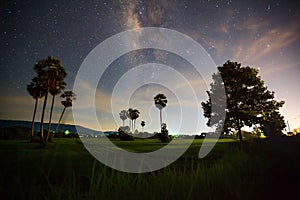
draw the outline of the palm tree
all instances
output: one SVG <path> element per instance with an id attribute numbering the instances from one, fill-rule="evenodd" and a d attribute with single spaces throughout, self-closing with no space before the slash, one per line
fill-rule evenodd
<path id="1" fill-rule="evenodd" d="M 56 95 L 60 94 L 63 89 L 65 89 L 66 84 L 63 80 L 67 74 L 66 73 L 64 69 L 63 68 L 59 70 L 62 72 L 60 72 L 58 77 L 57 78 L 53 83 L 54 84 L 52 89 L 49 91 L 52 96 L 52 100 L 50 112 L 48 127 L 46 139 L 46 141 L 48 141 L 50 133 L 51 123 L 54 104 Z"/>
<path id="2" fill-rule="evenodd" d="M 35 99 L 35 103 L 33 115 L 31 127 L 31 142 L 33 142 L 34 134 L 34 127 L 36 112 L 37 111 L 38 99 L 43 97 L 45 94 L 40 81 L 38 77 L 34 77 L 29 85 L 27 85 L 27 90 L 31 96 Z"/>
<path id="3" fill-rule="evenodd" d="M 129 119 L 129 126 L 132 131 L 133 129 L 133 121 L 132 123 L 133 117 L 133 109 L 131 108 L 129 108 L 127 112 L 127 116 Z"/>
<path id="4" fill-rule="evenodd" d="M 62 101 L 61 102 L 64 107 L 64 108 L 59 119 L 55 132 L 56 133 L 60 124 L 62 118 L 65 112 L 66 108 L 71 107 L 72 107 L 72 101 L 75 100 L 76 100 L 76 94 L 74 92 L 70 91 L 65 91 L 61 96 L 61 98 L 66 98 L 64 99 L 66 100 Z"/>
<path id="5" fill-rule="evenodd" d="M 142 131 L 143 133 L 144 131 L 145 121 L 141 121 Z"/>
<path id="6" fill-rule="evenodd" d="M 44 119 L 45 111 L 47 103 L 48 97 L 48 93 L 52 90 L 57 86 L 57 81 L 61 81 L 60 77 L 63 76 L 65 77 L 66 73 L 65 73 L 61 63 L 58 59 L 50 55 L 47 59 L 41 60 L 36 63 L 34 67 L 35 72 L 37 73 L 38 77 L 41 81 L 42 87 L 45 92 L 45 96 L 43 106 L 41 120 L 40 127 L 41 143 L 45 143 L 43 131 Z"/>
<path id="7" fill-rule="evenodd" d="M 133 129 L 135 129 L 136 119 L 139 117 L 140 111 L 136 109 L 133 109 L 132 114 L 133 112 L 132 117 L 132 119 L 134 124 L 133 125 Z"/>
<path id="8" fill-rule="evenodd" d="M 128 113 L 127 116 L 131 121 L 130 124 L 131 122 L 130 127 L 132 131 L 133 131 L 135 127 L 135 120 L 139 117 L 140 111 L 136 109 L 130 108 L 129 108 L 127 112 Z"/>
<path id="9" fill-rule="evenodd" d="M 122 110 L 119 114 L 120 117 L 123 122 L 123 128 L 124 126 L 124 122 L 127 118 L 127 111 L 126 110 Z"/>
<path id="10" fill-rule="evenodd" d="M 157 94 L 154 98 L 154 101 L 155 105 L 160 111 L 160 126 L 162 126 L 162 110 L 165 106 L 166 108 L 167 101 L 167 97 L 163 94 L 159 94 L 161 93 Z"/>

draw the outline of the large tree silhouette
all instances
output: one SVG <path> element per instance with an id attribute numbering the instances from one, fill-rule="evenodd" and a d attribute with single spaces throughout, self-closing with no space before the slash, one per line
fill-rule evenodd
<path id="1" fill-rule="evenodd" d="M 43 89 L 40 79 L 38 77 L 34 77 L 29 85 L 27 85 L 27 90 L 30 95 L 35 99 L 35 103 L 33 115 L 31 127 L 31 142 L 33 142 L 34 134 L 34 127 L 35 119 L 38 103 L 38 99 L 43 97 L 45 94 L 44 90 Z"/>
<path id="2" fill-rule="evenodd" d="M 43 130 L 44 132 L 44 118 L 48 97 L 48 93 L 52 90 L 53 90 L 58 86 L 57 81 L 62 81 L 61 76 L 65 77 L 67 75 L 66 74 L 62 66 L 61 61 L 56 58 L 52 56 L 50 56 L 47 58 L 39 61 L 35 64 L 34 69 L 37 74 L 37 76 L 41 81 L 42 87 L 45 93 L 44 101 L 42 111 L 41 121 L 40 128 L 40 133 L 41 141 L 42 143 L 46 142 L 45 140 Z"/>
<path id="3" fill-rule="evenodd" d="M 258 76 L 258 70 L 251 67 L 241 67 L 241 64 L 236 62 L 227 61 L 223 66 L 218 67 L 218 70 L 223 80 L 219 80 L 219 75 L 215 74 L 212 75 L 213 82 L 209 85 L 211 86 L 210 91 L 207 91 L 209 99 L 205 102 L 202 102 L 202 107 L 204 111 L 204 115 L 208 120 L 208 126 L 216 126 L 223 129 L 223 132 L 227 132 L 232 129 L 237 131 L 240 141 L 242 141 L 242 135 L 241 130 L 245 125 L 250 126 L 257 124 L 263 126 L 266 122 L 270 121 L 270 117 L 276 113 L 281 124 L 278 128 L 282 129 L 282 124 L 284 124 L 283 117 L 279 115 L 278 109 L 283 106 L 284 102 L 280 101 L 278 102 L 274 100 L 274 93 L 268 90 L 260 76 Z M 227 108 L 225 109 L 226 117 L 223 127 L 220 127 L 221 121 L 212 121 L 212 116 L 218 116 L 219 112 L 212 113 L 212 105 L 216 108 L 223 106 L 218 102 L 211 102 L 211 96 L 215 94 L 222 85 L 224 86 L 226 93 L 225 99 L 226 97 Z"/>
<path id="4" fill-rule="evenodd" d="M 160 128 L 162 125 L 162 110 L 165 106 L 166 108 L 166 105 L 168 101 L 167 102 L 167 97 L 163 94 L 157 94 L 154 98 L 154 102 L 155 106 L 159 109 L 160 113 Z"/>

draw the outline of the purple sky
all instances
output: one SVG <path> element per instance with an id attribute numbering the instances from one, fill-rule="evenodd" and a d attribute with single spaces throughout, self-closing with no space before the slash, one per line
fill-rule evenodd
<path id="1" fill-rule="evenodd" d="M 143 1 L 73 1 L 57 1 L 4 1 L 1 5 L 1 30 L 0 34 L 1 46 L 1 58 L 0 88 L 2 93 L 0 101 L 0 119 L 12 119 L 31 120 L 34 100 L 27 93 L 26 86 L 34 75 L 32 68 L 37 61 L 51 55 L 55 56 L 61 60 L 68 74 L 67 80 L 68 88 L 72 89 L 75 77 L 80 66 L 84 59 L 92 49 L 107 38 L 125 30 L 149 26 L 162 27 L 176 30 L 189 36 L 201 44 L 218 66 L 229 60 L 241 62 L 243 66 L 251 66 L 260 69 L 260 75 L 270 90 L 275 91 L 275 98 L 286 102 L 281 112 L 289 122 L 292 130 L 300 125 L 299 87 L 300 61 L 300 3 L 296 1 L 281 0 L 275 1 L 254 0 L 250 1 L 172 1 L 165 0 Z M 111 102 L 110 96 L 114 85 L 122 75 L 137 63 L 127 58 L 133 58 L 143 63 L 149 60 L 151 53 L 143 51 L 117 60 L 103 78 L 97 91 L 100 100 L 96 102 L 98 118 L 103 122 L 103 130 L 115 130 L 121 121 L 113 122 L 108 119 L 113 115 L 110 111 L 105 109 Z M 171 117 L 175 115 L 177 107 L 172 105 L 172 100 L 175 105 L 177 100 L 172 93 L 154 86 L 150 86 L 137 91 L 133 96 L 139 102 L 140 98 L 149 95 L 149 106 L 139 108 L 143 113 L 136 123 L 146 119 L 146 127 L 150 132 L 156 129 L 158 110 L 153 107 L 153 94 L 162 90 L 169 94 L 170 105 L 165 111 L 166 118 L 170 121 L 170 129 L 176 126 L 176 120 Z M 58 119 L 62 108 L 59 98 L 57 100 L 53 120 Z M 63 122 L 73 123 L 71 110 L 68 110 Z M 187 66 L 183 64 L 177 69 L 188 73 Z M 88 124 L 88 117 L 85 125 L 96 130 L 97 126 L 93 124 Z"/>

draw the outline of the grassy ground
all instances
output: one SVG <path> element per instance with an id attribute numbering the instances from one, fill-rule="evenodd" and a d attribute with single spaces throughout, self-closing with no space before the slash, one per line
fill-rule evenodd
<path id="1" fill-rule="evenodd" d="M 158 171 L 144 174 L 132 174 L 120 172 L 109 168 L 96 161 L 87 151 L 78 139 L 56 139 L 45 148 L 37 144 L 31 144 L 26 141 L 0 141 L 0 157 L 1 161 L 0 170 L 1 174 L 0 187 L 0 199 L 285 199 L 295 197 L 300 186 L 300 137 L 289 138 L 267 139 L 251 141 L 247 141 L 242 144 L 229 140 L 220 140 L 210 154 L 203 159 L 198 159 L 198 153 L 203 140 L 194 140 L 193 144 L 183 156 L 171 165 Z M 132 152 L 148 152 L 165 146 L 156 140 L 136 140 L 127 142 L 123 141 L 113 141 L 119 146 Z"/>

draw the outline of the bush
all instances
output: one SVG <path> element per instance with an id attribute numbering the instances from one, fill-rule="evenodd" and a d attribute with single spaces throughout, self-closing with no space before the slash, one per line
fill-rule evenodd
<path id="1" fill-rule="evenodd" d="M 161 142 L 169 142 L 171 139 L 168 134 L 169 133 L 166 127 L 167 127 L 166 124 L 163 123 L 161 131 L 161 133 L 158 133 L 159 140 L 161 140 Z"/>
<path id="2" fill-rule="evenodd" d="M 107 137 L 107 138 L 112 139 L 119 138 L 119 135 L 115 134 L 109 134 Z"/>
<path id="3" fill-rule="evenodd" d="M 130 129 L 129 126 L 123 126 L 118 129 L 119 138 L 123 141 L 130 141 L 134 140 L 134 138 L 129 132 Z"/>

